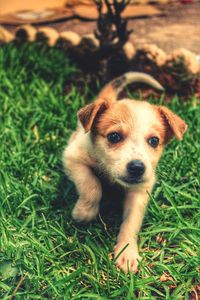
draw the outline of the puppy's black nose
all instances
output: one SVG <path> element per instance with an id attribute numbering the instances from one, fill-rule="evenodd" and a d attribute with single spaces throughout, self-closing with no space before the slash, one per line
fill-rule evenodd
<path id="1" fill-rule="evenodd" d="M 129 176 L 135 178 L 139 178 L 144 174 L 145 168 L 145 167 L 142 161 L 138 160 L 134 160 L 130 162 L 127 165 L 127 169 Z"/>

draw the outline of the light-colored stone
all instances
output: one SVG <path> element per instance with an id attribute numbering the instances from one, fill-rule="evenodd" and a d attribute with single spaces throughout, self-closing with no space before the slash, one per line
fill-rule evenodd
<path id="1" fill-rule="evenodd" d="M 99 47 L 99 41 L 95 36 L 93 33 L 90 33 L 85 35 L 84 34 L 83 39 L 87 39 L 91 41 L 96 47 Z"/>
<path id="2" fill-rule="evenodd" d="M 54 46 L 56 44 L 58 37 L 59 39 L 59 35 L 58 33 L 55 29 L 48 27 L 40 27 L 38 31 L 38 33 L 42 33 L 46 38 L 47 36 L 48 41 L 48 45 L 50 46 Z"/>
<path id="3" fill-rule="evenodd" d="M 16 33 L 21 30 L 24 30 L 27 34 L 27 39 L 30 43 L 31 42 L 35 41 L 37 31 L 35 27 L 32 26 L 27 24 L 28 25 L 23 25 L 17 28 L 17 29 Z"/>
<path id="4" fill-rule="evenodd" d="M 64 40 L 68 41 L 74 46 L 78 46 L 80 44 L 81 38 L 77 33 L 70 31 L 65 31 L 60 33 L 60 38 L 64 39 Z"/>
<path id="5" fill-rule="evenodd" d="M 185 64 L 188 69 L 188 71 L 192 73 L 193 74 L 195 74 L 199 72 L 199 64 L 196 58 L 196 54 L 188 50 L 183 48 L 178 48 L 180 49 L 175 49 L 172 53 L 168 55 L 167 60 L 168 63 L 175 61 L 177 61 L 181 59 L 181 58 L 184 60 Z"/>
<path id="6" fill-rule="evenodd" d="M 134 57 L 135 53 L 135 50 L 132 43 L 130 42 L 126 42 L 123 48 L 125 54 L 128 59 L 130 60 Z"/>
<path id="7" fill-rule="evenodd" d="M 14 35 L 1 26 L 0 27 L 0 42 L 7 43 L 12 41 L 13 39 L 14 41 Z"/>
<path id="8" fill-rule="evenodd" d="M 151 60 L 155 62 L 158 66 L 162 66 L 166 61 L 166 59 L 167 57 L 165 52 L 154 44 L 150 44 L 146 45 L 142 46 L 144 47 L 138 48 L 138 50 L 146 52 L 147 57 Z"/>

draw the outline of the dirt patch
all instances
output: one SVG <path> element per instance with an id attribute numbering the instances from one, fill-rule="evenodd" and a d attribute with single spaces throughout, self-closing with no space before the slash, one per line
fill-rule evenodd
<path id="1" fill-rule="evenodd" d="M 153 43 L 168 53 L 177 48 L 185 48 L 200 55 L 200 40 L 199 36 L 200 30 L 200 2 L 198 1 L 188 5 L 180 4 L 160 5 L 156 6 L 162 11 L 163 15 L 159 16 L 144 18 L 137 18 L 129 20 L 128 27 L 134 29 L 134 31 L 130 38 L 135 47 L 143 46 L 145 44 Z M 81 36 L 93 32 L 96 28 L 96 21 L 85 21 L 78 19 L 73 19 L 54 23 L 49 23 L 48 25 L 58 30 L 59 32 L 69 30 L 79 33 Z M 13 32 L 16 30 L 16 26 L 5 26 Z"/>
<path id="2" fill-rule="evenodd" d="M 180 5 L 167 6 L 163 8 L 163 12 L 166 15 L 161 17 L 156 17 L 144 19 L 131 20 L 129 23 L 129 27 L 134 29 L 131 39 L 134 45 L 139 46 L 143 45 L 147 43 L 151 43 L 155 44 L 160 47 L 167 52 L 171 52 L 173 49 L 180 48 L 185 48 L 200 55 L 200 40 L 199 36 L 200 32 L 200 3 L 195 3 L 197 4 L 185 5 L 178 4 Z"/>
<path id="3" fill-rule="evenodd" d="M 163 13 L 163 17 L 155 17 L 130 20 L 128 24 L 129 28 L 133 28 L 134 32 L 131 37 L 131 41 L 136 47 L 141 46 L 147 43 L 153 43 L 160 47 L 167 52 L 170 52 L 174 49 L 183 47 L 200 55 L 200 40 L 199 36 L 200 32 L 200 3 L 193 3 L 195 4 L 185 5 L 181 4 L 167 5 L 159 7 Z M 51 25 L 59 31 L 68 30 L 72 30 L 82 35 L 93 32 L 96 27 L 96 22 L 84 22 L 76 19 L 65 22 L 54 24 Z"/>

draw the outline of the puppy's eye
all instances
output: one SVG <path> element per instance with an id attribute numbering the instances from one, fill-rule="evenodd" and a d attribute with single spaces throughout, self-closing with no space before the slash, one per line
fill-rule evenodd
<path id="1" fill-rule="evenodd" d="M 154 148 L 156 148 L 158 146 L 159 142 L 159 138 L 154 136 L 148 139 L 148 141 L 149 145 Z"/>
<path id="2" fill-rule="evenodd" d="M 111 132 L 113 133 L 109 133 L 107 136 L 108 141 L 113 144 L 115 144 L 119 142 L 123 139 L 123 137 L 120 133 L 116 132 Z"/>

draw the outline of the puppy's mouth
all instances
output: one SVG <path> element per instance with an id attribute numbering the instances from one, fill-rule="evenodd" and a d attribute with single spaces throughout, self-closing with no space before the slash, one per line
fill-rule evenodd
<path id="1" fill-rule="evenodd" d="M 145 181 L 141 178 L 129 177 L 121 177 L 119 178 L 120 182 L 122 182 L 127 185 L 127 184 L 130 185 L 142 183 Z"/>

